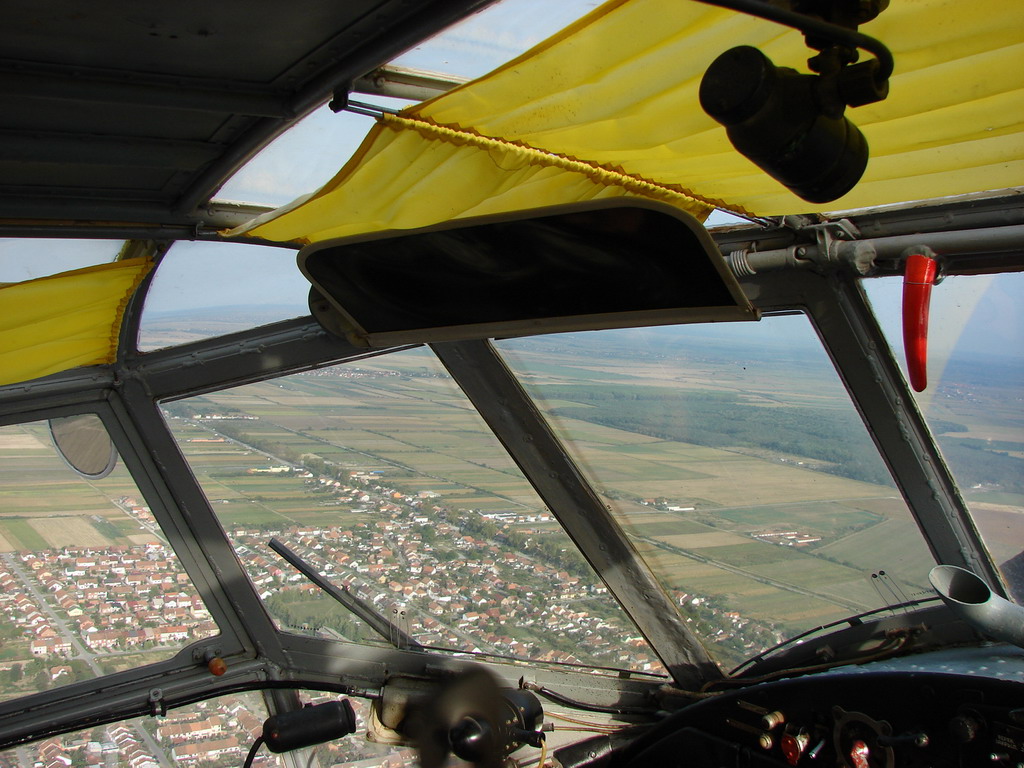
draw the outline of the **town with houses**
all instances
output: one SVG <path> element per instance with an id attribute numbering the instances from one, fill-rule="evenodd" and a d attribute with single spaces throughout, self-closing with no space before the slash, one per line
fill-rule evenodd
<path id="1" fill-rule="evenodd" d="M 393 619 L 423 646 L 542 662 L 626 669 L 643 674 L 663 674 L 660 663 L 605 589 L 588 571 L 547 511 L 485 512 L 446 508 L 433 490 L 405 491 L 387 486 L 379 473 L 352 469 L 345 477 L 318 476 L 300 465 L 251 468 L 250 473 L 299 476 L 309 489 L 340 508 L 319 525 L 233 526 L 227 533 L 269 612 L 284 630 L 363 642 L 385 642 L 331 601 L 269 548 L 270 538 L 278 538 L 336 584 Z M 27 642 L 28 660 L 0 661 L 0 679 L 11 680 L 1 694 L 7 698 L 115 671 L 120 658 L 142 664 L 169 657 L 191 642 L 217 633 L 217 628 L 168 546 L 157 539 L 144 545 L 100 548 L 68 547 L 47 551 L 7 553 L 0 558 L 0 608 L 10 629 L 2 644 Z M 267 715 L 257 695 L 229 696 L 147 721 L 134 721 L 50 739 L 0 754 L 0 767 L 81 768 L 239 765 Z M 716 607 L 708 598 L 681 592 L 674 595 L 690 620 L 713 625 L 712 641 L 747 645 L 748 621 L 737 613 Z M 331 748 L 323 765 L 395 766 L 408 764 L 409 754 L 389 752 L 354 736 Z M 149 509 L 131 498 L 113 500 L 146 530 L 158 531 Z M 775 535 L 779 543 L 800 544 L 787 532 Z M 277 765 L 272 756 L 264 756 L 253 765 Z M 346 523 L 343 508 L 357 513 Z M 558 553 L 572 552 L 563 562 Z"/>
<path id="2" fill-rule="evenodd" d="M 350 525 L 299 526 L 281 531 L 240 526 L 229 532 L 253 581 L 271 608 L 319 597 L 321 591 L 274 554 L 267 543 L 277 537 L 334 582 L 386 616 L 400 615 L 409 623 L 404 629 L 423 645 L 542 661 L 615 666 L 660 673 L 659 663 L 607 593 L 606 587 L 548 562 L 541 552 L 530 550 L 530 536 L 540 539 L 551 532 L 529 526 L 553 521 L 549 512 L 485 513 L 452 510 L 436 505 L 436 492 L 420 491 L 410 495 L 381 485 L 373 473 L 351 472 L 349 483 L 310 476 L 306 481 L 328 486 L 334 497 L 357 506 L 360 513 L 372 512 L 372 521 Z M 501 526 L 514 526 L 525 549 L 517 551 L 501 540 Z M 291 622 L 286 628 L 300 631 L 307 628 Z"/>

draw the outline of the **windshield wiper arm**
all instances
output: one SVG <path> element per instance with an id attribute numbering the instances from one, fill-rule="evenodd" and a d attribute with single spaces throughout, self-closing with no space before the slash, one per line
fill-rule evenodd
<path id="1" fill-rule="evenodd" d="M 296 553 L 276 538 L 271 538 L 268 545 L 272 549 L 323 591 L 350 611 L 396 648 L 422 650 L 423 646 L 380 613 L 371 605 L 365 602 L 351 592 L 336 586 Z"/>

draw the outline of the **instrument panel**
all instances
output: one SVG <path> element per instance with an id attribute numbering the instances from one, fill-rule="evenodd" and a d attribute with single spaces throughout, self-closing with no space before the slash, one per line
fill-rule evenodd
<path id="1" fill-rule="evenodd" d="M 825 673 L 752 685 L 697 702 L 677 712 L 613 756 L 610 766 L 681 766 L 687 768 L 786 768 L 791 766 L 857 768 L 1024 768 L 1024 653 L 1011 646 L 991 646 L 987 649 L 964 649 L 906 658 L 881 664 L 845 667 Z"/>

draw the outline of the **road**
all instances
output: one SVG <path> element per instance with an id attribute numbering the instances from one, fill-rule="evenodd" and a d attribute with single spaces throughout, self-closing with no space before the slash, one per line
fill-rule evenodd
<path id="1" fill-rule="evenodd" d="M 84 661 L 96 677 L 104 675 L 104 671 L 95 660 L 95 654 L 88 650 L 61 615 L 54 611 L 43 592 L 39 588 L 34 579 L 30 577 L 20 562 L 12 554 L 6 553 L 1 556 L 11 571 L 19 580 L 24 588 L 28 591 L 41 612 L 45 614 L 58 633 L 71 644 L 75 654 L 70 658 Z"/>

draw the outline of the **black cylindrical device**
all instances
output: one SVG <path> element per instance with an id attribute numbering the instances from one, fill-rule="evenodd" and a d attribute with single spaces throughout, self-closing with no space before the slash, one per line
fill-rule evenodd
<path id="1" fill-rule="evenodd" d="M 262 737 L 267 747 L 271 752 L 280 753 L 314 745 L 340 738 L 352 733 L 356 730 L 356 718 L 351 702 L 345 699 L 338 701 L 332 701 L 274 715 L 267 719 L 264 724 Z"/>
<path id="2" fill-rule="evenodd" d="M 775 66 L 765 54 L 752 46 L 737 46 L 723 53 L 710 65 L 701 82 L 698 99 L 706 113 L 724 126 L 734 147 L 763 170 L 803 199 L 813 203 L 831 202 L 849 192 L 862 176 L 868 161 L 868 144 L 862 133 L 843 113 L 845 106 L 834 92 L 836 83 L 821 76 L 800 74 L 793 69 Z"/>

